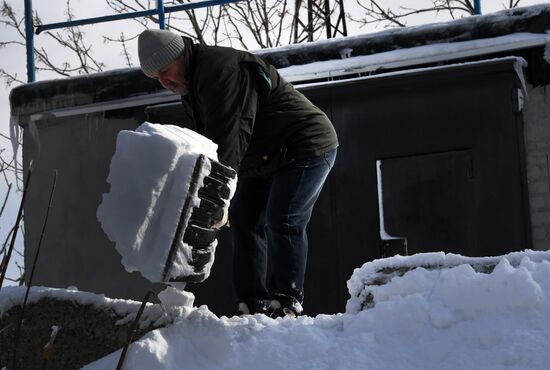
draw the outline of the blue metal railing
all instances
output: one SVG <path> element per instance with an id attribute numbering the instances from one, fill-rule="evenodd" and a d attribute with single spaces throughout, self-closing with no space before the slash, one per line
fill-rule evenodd
<path id="1" fill-rule="evenodd" d="M 479 15 L 481 15 L 481 0 L 474 0 L 474 14 Z"/>
<path id="2" fill-rule="evenodd" d="M 25 33 L 26 41 L 27 73 L 27 79 L 29 83 L 35 81 L 35 74 L 34 51 L 34 43 L 32 9 L 32 0 L 25 0 L 24 7 L 25 5 Z"/>
<path id="3" fill-rule="evenodd" d="M 157 12 L 159 21 L 159 25 L 160 29 L 165 29 L 165 10 L 164 6 L 163 1 L 157 1 Z"/>
<path id="4" fill-rule="evenodd" d="M 37 35 L 44 31 L 61 28 L 85 25 L 127 19 L 157 15 L 159 20 L 159 29 L 165 29 L 165 14 L 178 11 L 189 10 L 237 2 L 242 0 L 208 0 L 172 6 L 164 6 L 163 0 L 157 0 L 157 5 L 156 9 L 98 17 L 69 21 L 40 25 L 36 27 L 35 31 Z M 32 18 L 32 0 L 25 0 L 25 17 L 26 35 L 27 57 L 27 72 L 28 82 L 35 82 L 34 51 L 34 38 Z"/>

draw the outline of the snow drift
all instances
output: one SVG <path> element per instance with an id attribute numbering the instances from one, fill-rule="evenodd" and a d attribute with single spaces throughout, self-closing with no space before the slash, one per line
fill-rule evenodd
<path id="1" fill-rule="evenodd" d="M 194 307 L 192 294 L 170 287 L 159 294 L 161 305 L 148 304 L 141 321 L 142 325 L 166 326 L 150 331 L 130 346 L 124 369 L 140 370 L 161 369 L 290 369 L 353 370 L 358 369 L 395 370 L 431 369 L 536 370 L 548 369 L 550 354 L 547 347 L 550 340 L 550 251 L 524 251 L 497 257 L 472 258 L 449 254 L 433 253 L 376 260 L 356 270 L 348 283 L 351 296 L 346 313 L 308 317 L 271 319 L 263 315 L 247 315 L 240 317 L 216 317 L 206 306 Z M 81 317 L 83 312 L 95 306 L 99 312 L 113 312 L 113 325 L 126 325 L 132 321 L 139 302 L 112 300 L 100 295 L 72 290 L 33 287 L 29 299 L 29 306 L 46 299 L 68 302 L 54 307 L 76 307 L 74 319 L 66 320 L 56 340 L 54 356 L 68 356 L 70 351 L 79 348 L 75 343 L 88 343 L 89 337 L 103 336 L 121 332 L 110 325 L 100 329 Z M 59 317 L 67 316 L 54 309 L 55 318 L 42 312 L 35 318 L 32 307 L 28 307 L 24 328 L 33 341 L 23 335 L 19 354 L 27 353 L 25 360 L 40 352 L 42 347 L 29 347 L 28 343 L 44 343 L 50 335 L 50 325 L 60 325 Z M 4 320 L 22 304 L 25 287 L 6 287 L 0 293 L 0 339 L 0 343 L 10 343 L 10 322 Z M 83 367 L 87 370 L 115 369 L 120 355 L 119 350 Z M 372 295 L 372 305 L 363 305 L 359 311 L 349 309 L 364 290 Z M 0 367 L 5 366 L 0 355 Z M 70 329 L 76 325 L 80 330 Z"/>
<path id="2" fill-rule="evenodd" d="M 259 369 L 350 369 L 403 370 L 412 369 L 547 369 L 550 358 L 547 348 L 550 338 L 550 253 L 529 251 L 491 259 L 471 259 L 453 255 L 431 254 L 392 258 L 369 263 L 356 271 L 349 287 L 356 289 L 360 284 L 358 278 L 374 271 L 373 267 L 407 265 L 412 268 L 401 276 L 395 276 L 384 284 L 374 287 L 374 307 L 359 312 L 292 319 L 271 319 L 261 315 L 237 317 L 217 317 L 204 306 L 186 310 L 184 315 L 171 326 L 153 331 L 131 346 L 124 368 L 131 369 Z M 113 369 L 116 365 L 120 350 L 83 368 L 87 370 Z M 496 262 L 489 273 L 477 272 L 473 266 Z M 432 270 L 423 267 L 413 268 L 418 263 L 433 266 Z"/>

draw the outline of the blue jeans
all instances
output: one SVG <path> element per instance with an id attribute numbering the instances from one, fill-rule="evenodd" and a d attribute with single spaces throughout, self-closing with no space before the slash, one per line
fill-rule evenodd
<path id="1" fill-rule="evenodd" d="M 244 302 L 264 300 L 280 295 L 293 297 L 302 304 L 303 298 L 303 290 L 308 248 L 306 228 L 311 216 L 314 205 L 336 157 L 337 150 L 333 149 L 320 156 L 294 161 L 275 172 L 269 178 L 249 177 L 240 177 L 229 212 L 233 249 L 233 272 L 235 291 L 239 302 Z M 268 264 L 270 272 L 268 277 Z"/>

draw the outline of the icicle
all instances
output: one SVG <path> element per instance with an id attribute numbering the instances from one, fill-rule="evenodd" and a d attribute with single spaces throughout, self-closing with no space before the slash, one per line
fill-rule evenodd
<path id="1" fill-rule="evenodd" d="M 37 152 L 37 156 L 39 156 L 40 152 L 40 144 L 39 133 L 36 125 L 36 121 L 31 119 L 30 118 L 28 125 L 28 127 L 29 133 L 31 137 L 36 145 Z"/>
<path id="2" fill-rule="evenodd" d="M 353 49 L 349 48 L 345 48 L 339 51 L 339 52 L 341 59 L 345 59 L 353 57 L 352 56 Z"/>
<path id="3" fill-rule="evenodd" d="M 548 30 L 546 31 L 547 37 L 545 45 L 544 58 L 547 63 L 550 64 L 550 31 Z"/>
<path id="4" fill-rule="evenodd" d="M 521 88 L 524 94 L 523 98 L 527 98 L 528 96 L 526 83 L 524 71 L 527 67 L 528 64 L 526 60 L 522 58 L 516 58 L 516 62 L 514 64 L 514 68 L 520 80 L 521 84 Z"/>
<path id="5" fill-rule="evenodd" d="M 10 117 L 10 137 L 12 146 L 13 156 L 15 169 L 16 173 L 18 168 L 17 162 L 17 157 L 19 149 L 20 143 L 19 141 L 20 133 L 19 116 L 11 114 Z M 38 130 L 36 124 L 36 119 L 35 121 L 32 116 L 29 119 L 27 128 L 28 128 L 30 135 L 36 145 L 38 155 L 40 152 L 40 143 Z"/>
<path id="6" fill-rule="evenodd" d="M 522 112 L 524 107 L 525 99 L 524 93 L 522 89 L 518 89 L 518 97 L 517 95 L 518 100 L 517 105 L 518 103 L 518 112 Z M 526 92 L 525 93 L 526 95 Z"/>
<path id="7" fill-rule="evenodd" d="M 19 136 L 20 132 L 19 127 L 18 116 L 14 115 L 10 115 L 10 138 L 12 146 L 13 158 L 13 160 L 15 171 L 16 174 L 18 170 L 18 163 L 17 158 L 19 146 Z"/>

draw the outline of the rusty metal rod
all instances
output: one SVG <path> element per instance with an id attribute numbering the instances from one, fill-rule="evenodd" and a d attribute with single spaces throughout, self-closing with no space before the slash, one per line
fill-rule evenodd
<path id="1" fill-rule="evenodd" d="M 150 296 L 153 293 L 150 289 L 146 294 L 143 300 L 139 310 L 133 323 L 130 331 L 125 345 L 121 353 L 117 366 L 116 370 L 121 370 L 124 363 L 126 354 L 129 347 L 131 343 L 141 316 L 148 301 Z"/>
<path id="2" fill-rule="evenodd" d="M 27 175 L 27 179 L 25 183 L 24 189 L 20 205 L 15 225 L 13 229 L 13 232 L 9 248 L 7 253 L 2 260 L 1 266 L 0 279 L 0 291 L 7 271 L 7 269 L 15 243 L 15 240 L 17 235 L 17 231 L 22 217 L 24 205 L 32 173 L 33 165 L 33 161 L 30 161 L 28 170 Z"/>
<path id="3" fill-rule="evenodd" d="M 30 290 L 40 251 L 45 232 L 46 227 L 55 191 L 57 179 L 57 170 L 54 170 L 54 176 L 47 207 L 41 233 L 39 240 L 32 267 L 30 275 L 29 280 L 24 298 L 20 317 L 15 335 L 13 348 L 12 355 L 12 366 L 11 370 L 16 370 L 17 349 L 20 338 L 23 320 L 26 306 Z"/>
<path id="4" fill-rule="evenodd" d="M 28 293 L 31 286 L 37 263 L 42 244 L 45 233 L 47 223 L 53 200 L 56 187 L 58 172 L 56 168 L 54 171 L 53 180 L 50 192 L 49 200 L 45 214 L 45 216 L 38 244 L 29 279 L 27 290 L 25 297 L 24 304 L 26 303 L 28 297 Z"/>
<path id="5" fill-rule="evenodd" d="M 52 355 L 54 350 L 54 342 L 62 327 L 60 326 L 56 326 L 52 327 L 52 332 L 49 340 L 44 347 L 42 353 L 42 359 L 41 370 L 45 370 Z"/>

